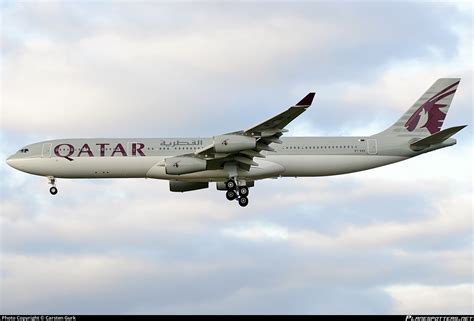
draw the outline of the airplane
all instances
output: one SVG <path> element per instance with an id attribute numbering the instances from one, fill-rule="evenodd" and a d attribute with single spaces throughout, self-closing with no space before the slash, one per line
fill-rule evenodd
<path id="1" fill-rule="evenodd" d="M 56 178 L 148 178 L 168 180 L 171 192 L 185 192 L 208 188 L 210 182 L 215 182 L 218 190 L 225 191 L 227 200 L 236 200 L 242 208 L 248 205 L 249 188 L 258 180 L 283 177 L 304 177 L 338 175 L 371 169 L 401 161 L 456 144 L 456 140 L 452 136 L 463 129 L 466 125 L 441 130 L 445 118 L 461 78 L 440 78 L 407 111 L 398 121 L 382 132 L 369 136 L 341 137 L 282 137 L 288 130 L 284 128 L 311 106 L 315 93 L 311 92 L 295 105 L 268 120 L 247 129 L 207 138 L 135 138 L 113 139 L 102 138 L 88 139 L 62 139 L 45 141 L 25 146 L 5 161 L 12 167 L 23 172 L 47 177 L 52 195 L 57 195 Z"/>

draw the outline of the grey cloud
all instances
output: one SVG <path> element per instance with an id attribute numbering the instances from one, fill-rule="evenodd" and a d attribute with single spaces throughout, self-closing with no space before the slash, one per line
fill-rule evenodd
<path id="1" fill-rule="evenodd" d="M 417 237 L 377 247 L 337 247 L 337 241 L 334 248 L 300 246 L 291 239 L 281 242 L 257 242 L 229 238 L 219 233 L 224 227 L 245 225 L 250 220 L 269 221 L 297 234 L 299 230 L 322 231 L 332 238 L 349 227 L 363 227 L 372 222 L 359 214 L 366 210 L 381 227 L 391 221 L 410 224 L 410 218 L 399 216 L 396 210 L 377 218 L 378 209 L 388 206 L 401 208 L 396 199 L 380 197 L 388 191 L 400 191 L 398 184 L 383 182 L 384 188 L 366 189 L 382 178 L 382 174 L 367 186 L 346 176 L 345 181 L 355 186 L 354 196 L 348 195 L 348 200 L 362 201 L 372 192 L 373 211 L 364 207 L 356 208 L 351 216 L 337 199 L 340 189 L 339 182 L 329 179 L 329 183 L 314 184 L 309 181 L 266 182 L 255 189 L 255 210 L 244 213 L 231 204 L 223 203 L 223 194 L 211 191 L 186 195 L 167 194 L 166 185 L 159 182 L 125 181 L 91 183 L 76 181 L 62 181 L 67 197 L 51 200 L 39 198 L 35 201 L 34 217 L 28 217 L 26 211 L 16 220 L 2 215 L 2 247 L 6 261 L 3 286 L 8 288 L 34 285 L 47 288 L 51 300 L 33 295 L 28 298 L 18 295 L 5 298 L 2 304 L 4 312 L 45 313 L 228 313 L 333 313 L 379 313 L 391 310 L 393 301 L 383 290 L 384 286 L 417 282 L 424 284 L 452 284 L 468 282 L 470 278 L 469 246 L 465 240 L 448 250 L 436 246 L 436 239 L 444 243 L 452 242 L 454 233 L 427 238 L 427 230 L 422 233 L 426 246 L 419 248 Z M 308 212 L 298 206 L 299 200 L 282 209 L 278 202 L 266 202 L 283 184 L 287 184 L 289 194 L 300 195 L 300 183 L 309 195 L 316 195 L 315 199 L 304 203 L 319 203 L 326 208 L 325 215 Z M 428 207 L 441 193 L 442 182 L 435 185 L 427 195 L 416 187 L 407 187 L 407 193 L 420 200 L 420 207 Z M 43 181 L 25 187 L 21 201 L 42 189 Z M 29 262 L 17 270 L 16 253 L 22 253 Z M 424 212 L 413 212 L 420 222 L 430 221 Z M 61 277 L 57 282 L 54 270 L 68 265 Z M 91 202 L 95 195 L 104 195 L 108 202 Z M 456 234 L 462 238 L 469 233 L 458 229 Z M 93 287 L 81 285 L 93 283 L 96 278 L 102 279 Z M 68 280 L 79 275 L 79 279 L 73 284 Z M 317 196 L 322 190 L 326 193 L 319 201 Z M 38 231 L 25 229 L 28 223 Z M 35 272 L 42 275 L 41 279 L 34 279 Z M 324 224 L 335 224 L 331 231 Z M 454 196 L 444 193 L 445 200 Z M 179 206 L 179 202 L 186 202 L 187 206 Z M 198 210 L 189 213 L 190 206 Z M 343 302 L 336 297 L 345 297 Z M 176 220 L 165 220 L 174 216 Z"/>
<path id="2" fill-rule="evenodd" d="M 388 287 L 414 284 L 453 287 L 450 297 L 463 295 L 454 285 L 472 283 L 472 248 L 469 225 L 459 226 L 472 211 L 465 199 L 472 193 L 471 131 L 459 134 L 459 145 L 400 164 L 368 172 L 338 177 L 260 181 L 252 191 L 251 204 L 243 211 L 213 189 L 180 195 L 168 193 L 167 182 L 148 180 L 108 180 L 100 181 L 60 180 L 60 195 L 49 197 L 45 178 L 27 176 L 0 165 L 1 206 L 2 290 L 1 313 L 366 313 L 411 312 L 397 309 L 398 299 Z M 300 98 L 307 90 L 318 89 L 317 104 L 302 117 L 323 132 L 368 124 L 368 117 L 390 124 L 399 114 L 388 108 L 389 116 L 373 113 L 381 106 L 368 102 L 341 100 L 341 90 L 348 84 L 387 85 L 383 77 L 394 61 L 427 60 L 415 78 L 425 76 L 425 67 L 443 60 L 460 65 L 459 70 L 471 70 L 456 58 L 460 40 L 450 25 L 472 20 L 449 5 L 411 3 L 397 4 L 336 4 L 312 3 L 263 5 L 255 4 L 190 5 L 126 4 L 30 4 L 10 5 L 6 31 L 2 34 L 4 66 L 2 86 L 7 98 L 2 97 L 2 160 L 24 144 L 54 136 L 126 136 L 211 135 L 243 128 L 274 114 Z M 452 108 L 453 121 L 471 119 L 470 94 Z M 285 232 L 276 240 L 264 236 L 272 228 Z M 459 312 L 468 313 L 473 307 L 463 302 Z M 255 238 L 241 237 L 250 227 Z M 433 59 L 433 47 L 441 59 Z M 441 218 L 451 217 L 443 227 Z M 421 232 L 409 234 L 418 225 Z"/>
<path id="3" fill-rule="evenodd" d="M 318 89 L 329 82 L 359 80 L 373 75 L 387 59 L 402 59 L 414 56 L 429 56 L 429 48 L 456 47 L 457 38 L 445 24 L 428 23 L 439 20 L 441 14 L 451 10 L 453 15 L 460 15 L 449 6 L 434 7 L 419 4 L 387 5 L 349 5 L 349 10 L 340 10 L 338 5 L 308 3 L 303 5 L 279 5 L 272 7 L 254 4 L 205 6 L 148 4 L 138 5 L 125 4 L 121 7 L 89 4 L 80 7 L 74 4 L 24 5 L 12 8 L 13 14 L 8 25 L 23 42 L 21 50 L 7 58 L 4 76 L 6 97 L 3 125 L 9 129 L 33 125 L 39 132 L 48 127 L 47 134 L 60 132 L 66 135 L 77 134 L 85 128 L 94 135 L 115 135 L 125 131 L 134 135 L 167 136 L 170 131 L 193 135 L 212 125 L 213 130 L 204 130 L 205 135 L 237 130 L 291 104 L 308 90 Z M 320 112 L 306 117 L 322 119 L 330 126 L 336 121 L 322 99 L 318 106 Z M 27 117 L 28 113 L 39 115 L 38 109 L 50 117 Z M 312 84 L 297 94 L 291 94 L 303 84 Z M 229 120 L 221 124 L 213 123 L 214 117 Z M 27 36 L 23 33 L 33 27 L 38 31 Z M 171 22 L 166 13 L 181 17 Z M 405 17 L 403 25 L 397 20 L 400 13 Z"/>
<path id="4" fill-rule="evenodd" d="M 304 313 L 318 313 L 331 310 L 338 305 L 332 296 L 328 297 L 328 293 L 340 294 L 355 298 L 359 296 L 358 303 L 365 303 L 357 309 L 363 312 L 368 303 L 380 302 L 380 292 L 370 294 L 371 290 L 330 289 L 324 286 L 317 287 L 282 285 L 275 273 L 270 273 L 262 268 L 256 270 L 253 266 L 230 261 L 227 265 L 203 264 L 194 264 L 191 270 L 184 265 L 169 265 L 171 269 L 162 269 L 159 264 L 142 263 L 138 261 L 130 262 L 129 258 L 126 266 L 121 263 L 124 258 L 117 257 L 105 258 L 84 257 L 57 257 L 56 261 L 33 258 L 20 258 L 8 259 L 7 264 L 11 262 L 18 264 L 36 264 L 37 272 L 43 278 L 33 278 L 21 268 L 14 272 L 5 280 L 9 284 L 12 278 L 21 278 L 39 290 L 28 293 L 29 309 L 36 312 L 51 313 L 82 313 L 82 306 L 88 306 L 88 313 L 107 313 L 112 310 L 122 313 L 150 312 L 159 313 L 222 313 L 231 310 L 237 313 L 288 313 L 302 311 L 301 306 L 305 307 Z M 7 299 L 8 307 L 16 300 L 23 303 L 26 299 L 20 287 Z M 80 284 L 87 279 L 90 286 L 84 289 Z M 39 291 L 48 295 L 40 296 L 34 294 Z M 89 296 L 88 291 L 93 291 L 96 296 Z M 365 291 L 368 295 L 361 299 L 360 297 Z M 130 296 L 134 303 L 130 306 Z M 77 276 L 73 282 L 72 275 Z M 55 301 L 53 305 L 51 299 Z"/>
<path id="5" fill-rule="evenodd" d="M 286 247 L 241 247 L 227 259 L 225 253 L 234 249 L 226 242 L 221 244 L 221 251 L 193 260 L 192 264 L 187 260 L 177 261 L 161 255 L 162 249 L 148 250 L 140 260 L 130 255 L 108 258 L 108 254 L 92 260 L 92 265 L 88 256 L 70 257 L 54 256 L 55 261 L 45 262 L 40 258 L 28 258 L 21 269 L 11 270 L 8 263 L 6 285 L 15 284 L 19 293 L 26 287 L 44 288 L 48 296 L 37 297 L 32 292 L 28 306 L 22 305 L 22 312 L 62 313 L 171 313 L 265 313 L 382 313 L 390 309 L 391 299 L 380 288 L 385 285 L 416 281 L 439 284 L 440 276 L 453 271 L 439 269 L 440 263 L 453 258 L 448 256 L 425 257 L 406 260 L 382 248 L 375 251 L 355 251 L 348 249 L 335 255 L 329 252 L 303 252 L 290 250 Z M 19 294 L 4 299 L 4 311 L 17 311 L 26 299 Z M 42 279 L 33 279 L 28 266 L 36 265 L 35 271 Z M 467 276 L 458 277 L 450 277 L 450 282 L 465 281 Z M 188 244 L 189 250 L 200 251 L 199 246 Z M 12 261 L 7 257 L 7 262 L 12 262 L 16 267 L 20 262 Z M 59 278 L 55 269 L 63 269 Z M 86 278 L 89 286 L 81 285 Z M 69 283 L 74 275 L 75 283 Z M 338 295 L 347 299 L 340 301 Z M 62 295 L 63 291 L 67 291 L 67 295 Z M 255 261 L 257 255 L 261 260 Z"/>

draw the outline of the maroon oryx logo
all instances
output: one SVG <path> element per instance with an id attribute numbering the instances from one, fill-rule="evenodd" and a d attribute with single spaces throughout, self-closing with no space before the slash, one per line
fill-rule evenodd
<path id="1" fill-rule="evenodd" d="M 428 100 L 418 108 L 412 116 L 408 120 L 405 125 L 408 131 L 412 132 L 417 128 L 427 128 L 431 135 L 440 131 L 441 127 L 446 116 L 446 113 L 440 109 L 448 105 L 437 103 L 442 99 L 455 93 L 456 88 L 452 89 L 459 84 L 459 80 L 457 82 L 447 87 Z"/>
<path id="2" fill-rule="evenodd" d="M 176 161 L 178 162 L 175 162 L 172 166 L 176 168 L 179 168 L 180 164 L 179 166 L 180 161 Z"/>
<path id="3" fill-rule="evenodd" d="M 222 141 L 223 146 L 224 145 L 227 146 L 228 144 L 229 138 Z"/>

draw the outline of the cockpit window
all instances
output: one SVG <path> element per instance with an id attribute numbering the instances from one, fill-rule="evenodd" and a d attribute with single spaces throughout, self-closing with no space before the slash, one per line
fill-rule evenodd
<path id="1" fill-rule="evenodd" d="M 21 153 L 25 153 L 29 152 L 29 149 L 25 148 L 21 149 L 18 151 Z"/>

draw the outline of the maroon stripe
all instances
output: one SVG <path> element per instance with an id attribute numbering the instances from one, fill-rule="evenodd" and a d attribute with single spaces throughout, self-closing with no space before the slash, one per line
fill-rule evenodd
<path id="1" fill-rule="evenodd" d="M 445 93 L 442 95 L 436 98 L 435 100 L 431 99 L 430 102 L 434 101 L 435 102 L 436 102 L 443 99 L 444 98 L 451 95 L 455 93 L 456 90 L 452 90 L 452 91 Z"/>
<path id="2" fill-rule="evenodd" d="M 457 81 L 457 82 L 447 87 L 441 91 L 439 92 L 427 101 L 432 101 L 434 99 L 439 95 L 440 95 L 449 90 L 455 86 L 459 84 L 460 81 Z"/>

